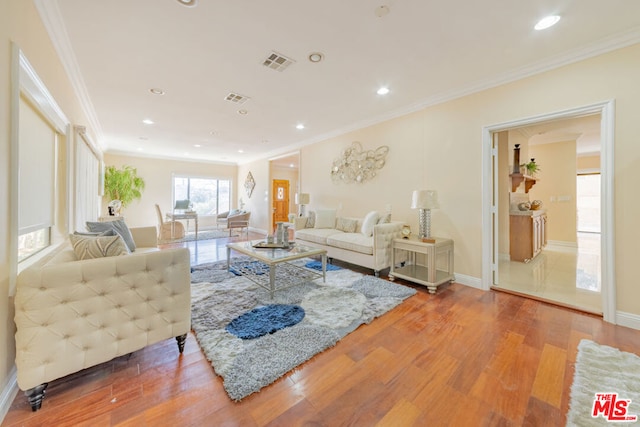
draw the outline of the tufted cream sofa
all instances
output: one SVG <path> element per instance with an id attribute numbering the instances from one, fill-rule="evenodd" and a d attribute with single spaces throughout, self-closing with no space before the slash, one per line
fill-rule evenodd
<path id="1" fill-rule="evenodd" d="M 34 411 L 40 408 L 48 382 L 135 351 L 154 343 L 173 337 L 177 338 L 179 351 L 183 351 L 186 335 L 190 328 L 190 254 L 187 248 L 157 250 L 157 232 L 155 227 L 130 228 L 138 249 L 130 255 L 77 261 L 71 247 L 67 246 L 52 257 L 19 273 L 15 297 L 16 349 L 17 380 L 20 389 L 24 390 Z"/>
<path id="2" fill-rule="evenodd" d="M 388 223 L 376 224 L 373 228 L 373 236 L 366 236 L 361 233 L 363 218 L 346 218 L 357 221 L 357 226 L 355 232 L 345 232 L 335 228 L 323 228 L 307 227 L 308 217 L 297 217 L 294 222 L 295 232 L 295 241 L 303 244 L 327 250 L 327 256 L 374 270 L 374 274 L 378 276 L 380 271 L 391 266 L 392 254 L 392 243 L 393 239 L 401 237 L 402 222 L 392 221 Z"/>

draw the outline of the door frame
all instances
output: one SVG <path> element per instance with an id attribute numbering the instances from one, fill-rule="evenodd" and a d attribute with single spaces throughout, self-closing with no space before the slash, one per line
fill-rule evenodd
<path id="1" fill-rule="evenodd" d="M 489 290 L 493 283 L 494 271 L 497 271 L 498 249 L 498 208 L 493 202 L 497 200 L 497 150 L 493 145 L 493 134 L 510 129 L 552 120 L 565 119 L 594 114 L 601 114 L 601 237 L 601 271 L 603 320 L 616 324 L 615 256 L 614 215 L 614 138 L 615 104 L 614 99 L 588 105 L 491 125 L 483 127 L 482 144 L 482 277 L 481 289 Z"/>

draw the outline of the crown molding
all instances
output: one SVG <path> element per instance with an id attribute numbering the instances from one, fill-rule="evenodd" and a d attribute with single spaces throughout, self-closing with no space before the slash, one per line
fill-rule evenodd
<path id="1" fill-rule="evenodd" d="M 79 101 L 82 109 L 96 137 L 98 147 L 104 152 L 104 147 L 102 143 L 104 139 L 102 129 L 82 76 L 63 20 L 58 7 L 57 1 L 53 0 L 34 0 L 34 3 L 40 15 L 42 21 L 69 79 L 75 94 Z"/>
<path id="2" fill-rule="evenodd" d="M 357 122 L 288 147 L 289 149 L 298 148 L 335 137 L 422 110 L 426 108 L 470 95 L 561 67 L 633 45 L 640 43 L 640 27 L 635 27 L 626 31 L 610 36 L 588 45 L 550 57 L 543 61 L 539 61 L 522 67 L 515 68 L 493 78 L 482 80 L 470 85 L 436 95 L 422 100 L 415 103 L 372 118 Z"/>

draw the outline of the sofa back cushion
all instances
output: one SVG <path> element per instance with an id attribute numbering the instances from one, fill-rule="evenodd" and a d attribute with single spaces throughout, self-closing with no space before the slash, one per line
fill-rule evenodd
<path id="1" fill-rule="evenodd" d="M 361 232 L 364 236 L 368 237 L 373 235 L 374 226 L 376 225 L 379 218 L 379 213 L 376 211 L 370 211 L 365 217 L 362 224 Z"/>
<path id="2" fill-rule="evenodd" d="M 336 209 L 326 209 L 324 210 L 317 210 L 316 213 L 315 224 L 314 228 L 322 229 L 323 228 L 334 229 L 336 226 Z"/>
<path id="3" fill-rule="evenodd" d="M 86 222 L 86 225 L 89 231 L 94 232 L 102 232 L 113 229 L 114 231 L 122 237 L 128 248 L 130 252 L 135 252 L 136 246 L 133 237 L 129 229 L 124 220 L 120 219 L 119 220 L 106 222 Z"/>
<path id="4" fill-rule="evenodd" d="M 124 241 L 120 235 L 108 236 L 86 236 L 71 234 L 69 237 L 74 252 L 78 260 L 82 260 L 107 257 L 123 255 L 127 255 L 129 251 Z"/>
<path id="5" fill-rule="evenodd" d="M 347 233 L 355 233 L 357 228 L 357 219 L 341 217 L 338 217 L 336 221 L 336 229 L 343 231 Z"/>

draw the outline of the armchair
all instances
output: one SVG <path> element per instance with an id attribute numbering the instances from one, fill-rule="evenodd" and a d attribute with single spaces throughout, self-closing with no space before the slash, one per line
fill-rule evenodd
<path id="1" fill-rule="evenodd" d="M 241 229 L 241 235 L 243 227 L 246 231 L 247 238 L 248 240 L 248 233 L 249 221 L 251 213 L 249 212 L 243 212 L 229 217 L 227 217 L 227 227 L 229 230 L 229 235 L 231 238 L 231 232 L 233 228 L 237 228 Z"/>

